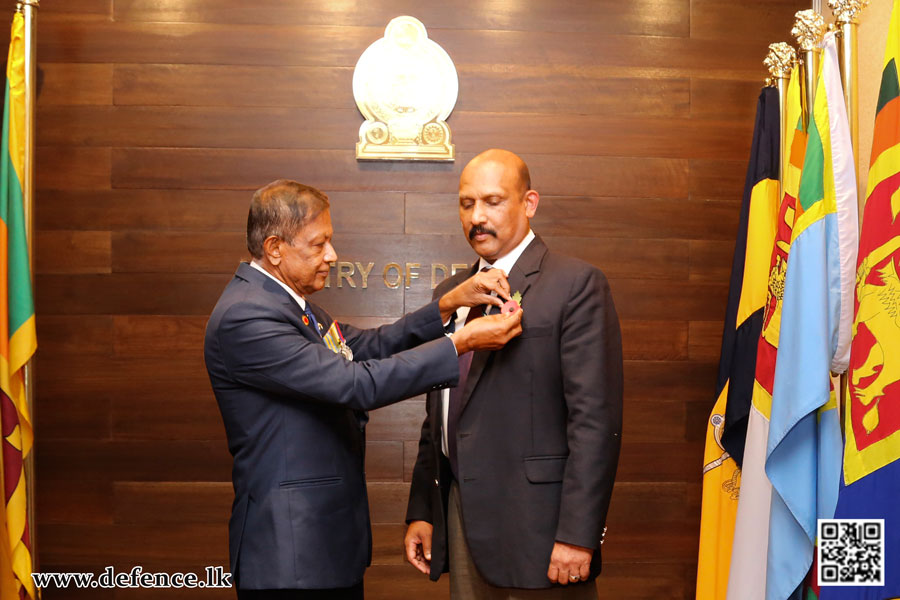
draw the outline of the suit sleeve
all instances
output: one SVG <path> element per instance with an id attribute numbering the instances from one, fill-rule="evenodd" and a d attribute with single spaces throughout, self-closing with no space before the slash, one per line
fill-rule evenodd
<path id="1" fill-rule="evenodd" d="M 426 415 L 421 428 L 416 462 L 413 471 L 406 517 L 406 523 L 418 520 L 433 523 L 433 511 L 431 491 L 435 480 L 439 475 L 434 471 L 437 463 L 436 448 L 432 441 L 432 428 L 440 429 L 440 421 L 443 415 L 432 413 L 432 405 L 440 406 L 440 402 L 432 401 L 431 394 L 426 400 Z M 458 283 L 459 277 L 454 277 L 441 283 L 435 290 L 433 298 L 438 299 Z M 455 318 L 455 314 L 450 320 L 451 325 Z"/>
<path id="2" fill-rule="evenodd" d="M 556 537 L 557 541 L 595 549 L 600 543 L 613 488 L 621 442 L 623 390 L 623 369 L 620 327 L 608 284 L 601 271 L 590 269 L 576 279 L 569 296 L 561 332 L 561 360 L 564 394 L 568 410 L 567 437 L 569 452 L 563 482 L 559 520 Z"/>
<path id="3" fill-rule="evenodd" d="M 243 384 L 293 399 L 335 404 L 358 410 L 371 410 L 430 390 L 455 384 L 458 378 L 458 362 L 452 340 L 440 338 L 383 359 L 348 361 L 325 346 L 308 340 L 283 315 L 260 306 L 240 304 L 233 306 L 225 313 L 216 333 L 226 368 L 235 380 Z"/>
<path id="4" fill-rule="evenodd" d="M 384 358 L 442 336 L 444 332 L 437 300 L 403 317 L 395 322 L 373 329 L 360 329 L 348 324 L 340 324 L 342 330 L 356 360 L 362 360 Z"/>
<path id="5" fill-rule="evenodd" d="M 432 490 L 436 476 L 434 469 L 436 462 L 435 447 L 431 440 L 431 430 L 433 419 L 441 419 L 440 415 L 432 415 L 431 410 L 432 402 L 426 400 L 426 415 L 421 430 L 416 463 L 414 467 L 410 489 L 406 518 L 406 524 L 419 519 L 433 524 Z"/>

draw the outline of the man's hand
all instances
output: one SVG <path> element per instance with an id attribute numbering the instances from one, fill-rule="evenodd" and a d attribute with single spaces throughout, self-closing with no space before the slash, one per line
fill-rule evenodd
<path id="1" fill-rule="evenodd" d="M 439 303 L 442 319 L 445 323 L 457 308 L 467 306 L 495 305 L 499 307 L 510 297 L 510 288 L 505 274 L 499 269 L 491 269 L 487 271 L 479 272 L 467 279 L 440 298 Z M 493 291 L 497 295 L 491 295 Z"/>
<path id="2" fill-rule="evenodd" d="M 430 572 L 431 548 L 432 543 L 433 525 L 425 521 L 412 521 L 408 527 L 404 542 L 407 561 L 427 576 Z"/>
<path id="3" fill-rule="evenodd" d="M 547 574 L 549 581 L 565 585 L 585 580 L 589 575 L 593 549 L 585 548 L 556 541 L 553 548 Z M 577 577 L 574 581 L 571 577 Z"/>
<path id="4" fill-rule="evenodd" d="M 519 310 L 514 313 L 492 315 L 474 319 L 468 323 L 461 329 L 450 336 L 456 348 L 457 352 L 460 356 L 466 352 L 477 350 L 497 350 L 502 348 L 508 341 L 522 333 L 521 323 L 523 311 Z"/>

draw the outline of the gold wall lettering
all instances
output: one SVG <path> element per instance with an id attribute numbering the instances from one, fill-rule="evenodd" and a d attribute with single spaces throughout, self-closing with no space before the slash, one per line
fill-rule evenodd
<path id="1" fill-rule="evenodd" d="M 333 280 L 338 288 L 346 287 L 364 290 L 369 288 L 369 276 L 377 264 L 373 261 L 368 261 L 364 264 L 360 261 L 339 261 L 330 263 L 331 267 L 325 286 L 330 289 Z M 393 289 L 398 289 L 402 286 L 406 289 L 410 289 L 416 280 L 421 280 L 422 270 L 427 269 L 429 265 L 416 262 L 408 262 L 402 263 L 393 261 L 385 264 L 382 270 L 382 281 L 386 288 Z M 466 263 L 450 263 L 449 269 L 446 263 L 440 262 L 430 263 L 430 289 L 434 289 L 440 282 L 462 270 L 466 270 L 471 266 Z"/>

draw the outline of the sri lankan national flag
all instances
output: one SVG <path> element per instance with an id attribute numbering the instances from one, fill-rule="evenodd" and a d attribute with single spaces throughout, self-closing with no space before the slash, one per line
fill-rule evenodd
<path id="1" fill-rule="evenodd" d="M 23 181 L 25 161 L 24 136 L 25 132 L 24 65 L 24 24 L 22 15 L 18 13 L 13 18 L 11 42 L 8 56 L 0 164 L 0 284 L 0 434 L 0 480 L 4 492 L 0 504 L 0 598 L 35 598 L 32 576 L 24 462 L 32 447 L 33 435 L 25 391 L 23 368 L 36 350 L 35 322 L 23 203 Z"/>
<path id="2" fill-rule="evenodd" d="M 778 169 L 780 137 L 780 120 L 778 94 L 774 88 L 768 87 L 760 92 L 750 159 L 745 184 L 733 264 L 720 361 L 716 400 L 708 424 L 703 473 L 702 509 L 697 587 L 697 599 L 716 600 L 725 598 L 731 554 L 732 539 L 740 484 L 739 462 L 742 456 L 756 360 L 756 347 L 760 332 L 767 288 L 769 260 L 775 234 L 778 206 Z"/>
<path id="3" fill-rule="evenodd" d="M 885 587 L 843 587 L 821 586 L 821 599 L 878 599 L 900 597 L 900 471 L 900 277 L 900 101 L 900 78 L 897 73 L 900 60 L 900 0 L 894 0 L 877 106 L 857 267 L 857 281 L 849 373 L 849 387 L 844 410 L 845 440 L 843 459 L 843 476 L 835 518 L 885 519 Z"/>

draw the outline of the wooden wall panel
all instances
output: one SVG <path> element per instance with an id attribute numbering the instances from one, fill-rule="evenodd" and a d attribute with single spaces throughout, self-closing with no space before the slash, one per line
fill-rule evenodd
<path id="1" fill-rule="evenodd" d="M 38 98 L 38 106 L 61 105 L 78 105 L 99 106 L 112 104 L 113 96 L 112 90 L 113 64 L 48 63 L 41 62 L 41 66 L 44 76 L 41 92 Z"/>
<path id="2" fill-rule="evenodd" d="M 766 45 L 787 38 L 794 12 L 807 5 L 793 0 L 734 3 L 727 0 L 579 0 L 506 2 L 414 0 L 339 3 L 304 0 L 70 0 L 42 5 L 38 47 L 44 81 L 38 112 L 36 228 L 36 301 L 39 344 L 35 405 L 38 544 L 43 571 L 100 571 L 107 565 L 173 571 L 228 564 L 226 523 L 232 494 L 224 430 L 203 364 L 202 343 L 207 316 L 240 260 L 245 260 L 246 209 L 253 189 L 283 176 L 319 187 L 329 194 L 339 262 L 317 300 L 335 315 L 366 328 L 389 322 L 431 299 L 433 265 L 470 264 L 474 257 L 459 228 L 456 191 L 461 167 L 487 147 L 506 147 L 524 156 L 541 199 L 533 227 L 553 248 L 595 264 L 608 275 L 622 324 L 626 390 L 623 445 L 598 590 L 604 600 L 694 597 L 704 435 L 712 404 L 734 238 Z M 457 150 L 456 163 L 358 163 L 353 152 L 361 119 L 351 93 L 353 68 L 363 49 L 381 36 L 390 17 L 415 14 L 453 58 L 461 81 L 458 103 L 449 120 Z M 425 403 L 418 397 L 372 412 L 367 431 L 367 464 L 374 538 L 373 564 L 365 581 L 369 600 L 411 597 L 448 598 L 447 578 L 433 585 L 404 563 L 401 552 L 405 507 Z M 47 600 L 156 598 L 154 590 L 69 590 L 45 590 Z M 230 590 L 169 590 L 171 598 L 234 598 Z M 391 262 L 414 277 L 394 289 L 385 284 L 385 269 Z M 372 263 L 365 289 L 359 272 Z"/>
<path id="3" fill-rule="evenodd" d="M 654 198 L 554 196 L 542 194 L 539 209 L 533 221 L 534 228 L 544 236 L 594 236 L 602 239 L 632 237 L 634 230 L 651 239 L 718 239 L 733 242 L 738 223 L 735 202 L 685 198 Z M 407 194 L 406 213 L 406 233 L 460 233 L 457 194 Z M 543 182 L 533 177 L 533 184 L 540 189 Z M 690 219 L 682 218 L 686 214 L 692 215 Z"/>
<path id="4" fill-rule="evenodd" d="M 117 0 L 115 18 L 121 21 L 158 21 L 281 25 L 285 24 L 362 25 L 383 28 L 391 17 L 402 14 L 414 14 L 426 24 L 433 23 L 445 28 L 466 29 L 473 27 L 473 14 L 488 28 L 496 30 L 613 33 L 641 35 L 688 36 L 689 1 L 685 0 L 637 0 L 627 3 L 603 0 L 586 3 L 579 0 L 565 0 L 552 3 L 485 3 L 474 0 L 464 0 L 449 4 L 444 3 L 424 4 L 410 0 L 394 0 L 356 5 L 353 10 L 313 0 L 302 0 L 288 4 L 275 0 L 267 0 L 250 6 L 237 0 Z"/>

